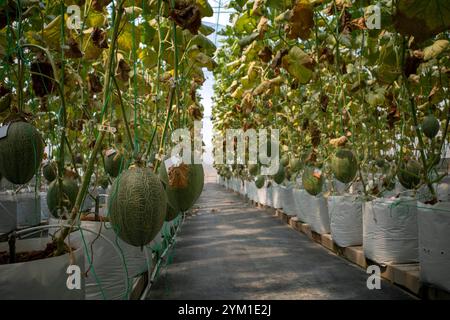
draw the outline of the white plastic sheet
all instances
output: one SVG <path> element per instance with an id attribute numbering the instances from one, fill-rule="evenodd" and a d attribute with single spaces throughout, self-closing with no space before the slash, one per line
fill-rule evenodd
<path id="1" fill-rule="evenodd" d="M 35 194 L 34 192 L 27 192 L 25 193 L 19 193 L 16 195 L 17 205 L 17 223 L 18 227 L 29 227 L 39 225 L 41 221 L 41 203 L 39 194 Z"/>
<path id="2" fill-rule="evenodd" d="M 82 249 L 78 249 L 73 251 L 71 256 L 67 254 L 57 257 L 27 262 L 4 265 L 0 265 L 0 299 L 17 300 L 17 299 L 36 300 L 83 300 L 85 295 L 84 288 L 84 258 Z M 44 249 L 49 240 L 48 238 L 31 238 L 33 239 L 19 240 L 15 243 L 17 252 L 40 250 Z M 69 276 L 66 272 L 69 265 L 77 265 L 80 269 L 80 273 L 81 289 L 68 290 L 67 281 Z M 0 251 L 4 251 L 8 250 L 8 243 L 0 243 Z M 73 248 L 75 244 L 71 244 Z"/>
<path id="3" fill-rule="evenodd" d="M 258 203 L 263 205 L 267 205 L 268 190 L 266 186 L 261 187 L 263 188 L 257 189 L 257 201 Z"/>
<path id="4" fill-rule="evenodd" d="M 418 262 L 418 232 L 417 209 L 417 203 L 414 199 L 407 197 L 396 199 L 385 199 L 381 198 L 363 204 L 363 244 L 365 256 L 370 259 L 380 264 L 401 263 L 409 263 Z"/>
<path id="5" fill-rule="evenodd" d="M 344 196 L 328 196 L 328 208 L 330 216 L 330 227 L 332 238 L 337 245 L 344 247 L 362 245 L 363 241 L 362 207 L 362 203 L 356 196 L 350 195 Z"/>
<path id="6" fill-rule="evenodd" d="M 429 284 L 450 292 L 450 202 L 440 203 L 434 206 L 419 204 L 418 216 L 419 228 L 419 249 L 420 271 L 420 277 L 422 282 Z"/>
<path id="7" fill-rule="evenodd" d="M 0 234 L 9 232 L 16 229 L 17 223 L 17 202 L 15 196 L 11 194 L 6 193 L 2 193 L 0 196 Z"/>
<path id="8" fill-rule="evenodd" d="M 274 191 L 273 182 L 271 185 L 267 187 L 267 192 L 266 203 L 265 205 L 269 207 L 273 207 L 274 205 L 274 201 L 273 203 L 274 195 L 273 197 L 274 192 L 273 189 Z"/>

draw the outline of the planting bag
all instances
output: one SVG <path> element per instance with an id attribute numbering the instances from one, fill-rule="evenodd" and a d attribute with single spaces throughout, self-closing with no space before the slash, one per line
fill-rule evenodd
<path id="1" fill-rule="evenodd" d="M 345 247 L 361 245 L 363 242 L 362 208 L 362 203 L 356 196 L 349 195 L 345 196 L 328 196 L 328 208 L 330 216 L 330 228 L 332 237 L 335 243 L 341 247 Z"/>
<path id="2" fill-rule="evenodd" d="M 312 230 L 320 234 L 325 234 L 330 233 L 330 222 L 328 210 L 327 199 L 322 196 L 312 196 L 307 194 L 305 198 L 305 205 L 304 210 L 306 223 L 310 225 Z"/>
<path id="3" fill-rule="evenodd" d="M 282 206 L 283 210 L 287 215 L 292 216 L 296 216 L 296 214 L 294 196 L 293 190 L 294 190 L 292 186 L 288 186 L 286 187 L 282 186 L 284 187 L 281 187 L 282 191 Z"/>
<path id="4" fill-rule="evenodd" d="M 83 250 L 77 248 L 71 255 L 67 254 L 57 257 L 50 258 L 27 262 L 4 265 L 0 265 L 0 299 L 17 300 L 15 299 L 37 300 L 81 300 L 85 298 L 84 271 L 84 259 Z M 15 243 L 17 252 L 40 250 L 44 249 L 50 238 L 31 238 L 33 239 L 19 240 Z M 81 283 L 81 289 L 77 289 L 69 290 L 66 283 L 70 274 L 66 274 L 69 265 L 76 265 L 80 267 Z M 8 250 L 8 243 L 0 243 L 0 251 L 4 251 Z M 72 242 L 71 247 L 76 247 Z"/>
<path id="5" fill-rule="evenodd" d="M 33 192 L 27 192 L 25 193 L 19 193 L 16 195 L 17 207 L 17 223 L 18 227 L 27 227 L 39 225 L 41 221 L 41 200 L 39 195 L 37 195 Z"/>
<path id="6" fill-rule="evenodd" d="M 272 192 L 273 200 L 272 205 L 269 205 L 272 207 L 276 209 L 281 209 L 282 207 L 282 202 L 284 190 L 282 186 L 275 183 L 274 182 L 272 186 L 273 194 Z"/>
<path id="7" fill-rule="evenodd" d="M 418 215 L 419 229 L 419 249 L 420 271 L 420 277 L 422 282 L 426 283 L 450 292 L 450 202 L 444 202 L 434 206 L 426 205 L 419 203 Z"/>
<path id="8" fill-rule="evenodd" d="M 418 262 L 418 233 L 417 210 L 417 202 L 413 198 L 406 197 L 397 199 L 377 199 L 373 201 L 364 203 L 363 208 L 363 244 L 365 256 L 370 259 L 380 264 L 403 263 L 411 263 Z"/>
<path id="9" fill-rule="evenodd" d="M 294 188 L 293 191 L 293 196 L 295 207 L 295 211 L 298 219 L 303 222 L 306 222 L 306 215 L 307 207 L 306 200 L 307 192 L 303 189 L 298 189 Z"/>

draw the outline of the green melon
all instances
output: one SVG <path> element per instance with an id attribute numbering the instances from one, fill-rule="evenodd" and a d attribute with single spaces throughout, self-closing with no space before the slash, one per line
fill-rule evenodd
<path id="1" fill-rule="evenodd" d="M 186 187 L 174 187 L 169 185 L 169 177 L 165 165 L 164 161 L 162 161 L 159 172 L 160 177 L 165 187 L 169 203 L 173 208 L 178 209 L 183 212 L 191 209 L 200 196 L 203 190 L 204 182 L 204 173 L 203 166 L 200 164 L 187 165 L 188 169 L 187 183 Z"/>
<path id="2" fill-rule="evenodd" d="M 440 124 L 439 122 L 434 115 L 429 115 L 424 118 L 422 125 L 422 130 L 425 135 L 429 138 L 432 139 L 436 137 L 439 132 L 440 128 Z"/>
<path id="3" fill-rule="evenodd" d="M 49 186 L 47 194 L 47 205 L 50 212 L 54 217 L 59 218 L 58 211 L 61 213 L 70 212 L 74 206 L 79 189 L 77 183 L 73 179 L 67 178 L 62 179 L 62 196 L 60 193 L 59 179 L 55 179 Z M 60 198 L 62 207 L 59 207 L 60 203 Z M 57 209 L 61 209 L 60 211 Z"/>
<path id="4" fill-rule="evenodd" d="M 7 180 L 15 184 L 24 184 L 29 182 L 36 173 L 42 161 L 44 149 L 44 142 L 39 132 L 30 124 L 26 122 L 14 122 L 9 125 L 8 133 L 7 137 L 0 139 L 0 171 Z"/>
<path id="5" fill-rule="evenodd" d="M 177 218 L 180 213 L 181 212 L 175 209 L 169 204 L 167 204 L 167 211 L 165 221 L 169 222 Z"/>
<path id="6" fill-rule="evenodd" d="M 321 193 L 323 188 L 324 180 L 323 174 L 319 171 L 316 172 L 317 169 L 312 167 L 306 167 L 302 176 L 302 182 L 305 189 L 309 194 L 315 196 Z M 318 174 L 320 174 L 320 177 L 318 177 Z"/>
<path id="7" fill-rule="evenodd" d="M 265 181 L 265 180 L 264 176 L 258 176 L 255 181 L 255 184 L 258 189 L 260 189 L 264 187 Z"/>
<path id="8" fill-rule="evenodd" d="M 258 174 L 259 170 L 259 166 L 256 164 L 250 164 L 248 168 L 249 172 L 252 176 L 256 176 Z"/>
<path id="9" fill-rule="evenodd" d="M 353 181 L 356 176 L 358 167 L 356 158 L 354 154 L 351 150 L 343 149 L 339 149 L 336 153 L 331 160 L 331 169 L 334 175 L 337 180 L 343 183 L 349 183 Z"/>
<path id="10" fill-rule="evenodd" d="M 280 162 L 282 166 L 286 167 L 287 166 L 289 165 L 289 157 L 290 156 L 286 155 L 282 157 Z"/>
<path id="11" fill-rule="evenodd" d="M 296 173 L 301 170 L 302 166 L 300 159 L 296 158 L 291 158 L 290 161 L 289 165 L 293 173 Z"/>
<path id="12" fill-rule="evenodd" d="M 110 221 L 117 235 L 124 241 L 133 246 L 142 247 L 151 242 L 162 228 L 166 216 L 167 204 L 167 198 L 160 180 L 153 172 L 150 168 L 145 168 L 135 167 L 123 172 L 114 182 L 109 195 L 108 208 Z"/>
<path id="13" fill-rule="evenodd" d="M 55 162 L 51 161 L 44 163 L 42 170 L 44 178 L 49 182 L 53 182 L 57 177 L 57 166 Z"/>
<path id="14" fill-rule="evenodd" d="M 124 170 L 125 163 L 123 154 L 117 151 L 107 156 L 105 156 L 105 170 L 110 176 L 114 178 L 118 176 L 120 172 Z"/>
<path id="15" fill-rule="evenodd" d="M 273 180 L 278 184 L 279 184 L 283 183 L 286 177 L 286 174 L 284 166 L 281 164 L 280 163 L 278 170 L 278 172 L 273 176 Z"/>
<path id="16" fill-rule="evenodd" d="M 405 163 L 401 164 L 397 175 L 398 179 L 402 186 L 408 189 L 414 189 L 420 184 L 421 180 L 420 175 L 421 177 L 421 166 L 419 162 L 415 160 L 410 160 Z"/>

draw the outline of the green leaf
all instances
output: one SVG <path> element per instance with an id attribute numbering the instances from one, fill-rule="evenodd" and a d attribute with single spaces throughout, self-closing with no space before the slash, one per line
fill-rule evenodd
<path id="1" fill-rule="evenodd" d="M 213 10 L 211 6 L 208 1 L 209 0 L 196 0 L 196 2 L 199 8 L 202 17 L 212 17 L 214 14 Z"/>
<path id="2" fill-rule="evenodd" d="M 302 84 L 306 84 L 311 80 L 313 73 L 313 67 L 314 63 L 312 58 L 297 46 L 293 46 L 287 55 L 283 57 L 282 64 L 284 68 Z"/>

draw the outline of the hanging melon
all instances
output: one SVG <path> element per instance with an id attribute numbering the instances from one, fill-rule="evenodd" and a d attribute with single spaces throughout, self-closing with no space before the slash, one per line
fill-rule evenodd
<path id="1" fill-rule="evenodd" d="M 250 164 L 248 168 L 249 172 L 252 176 L 256 176 L 258 174 L 259 170 L 259 166 L 256 164 Z"/>
<path id="2" fill-rule="evenodd" d="M 22 121 L 10 123 L 7 129 L 7 136 L 0 139 L 0 171 L 7 180 L 15 184 L 24 184 L 29 182 L 36 173 L 42 161 L 44 149 L 44 142 L 39 132 L 31 124 Z M 6 127 L 1 128 L 6 130 Z"/>
<path id="3" fill-rule="evenodd" d="M 425 135 L 426 136 L 431 139 L 435 138 L 439 132 L 440 128 L 440 124 L 439 122 L 434 115 L 429 115 L 424 118 L 422 125 L 422 130 Z"/>
<path id="4" fill-rule="evenodd" d="M 288 155 L 284 155 L 281 159 L 280 164 L 281 162 L 281 165 L 285 167 L 289 165 L 289 157 Z"/>
<path id="5" fill-rule="evenodd" d="M 159 172 L 160 177 L 165 186 L 169 204 L 174 208 L 183 211 L 190 210 L 200 196 L 202 192 L 204 184 L 204 173 L 203 166 L 200 164 L 187 165 L 183 163 L 177 167 L 173 167 L 169 168 L 169 172 L 167 172 L 164 160 L 161 164 Z"/>
<path id="6" fill-rule="evenodd" d="M 71 211 L 75 203 L 76 199 L 79 189 L 76 181 L 70 178 L 64 178 L 62 181 L 62 186 L 60 187 L 59 183 L 59 179 L 55 179 L 49 186 L 47 197 L 47 205 L 50 212 L 55 218 L 60 218 L 59 214 L 67 213 Z M 61 188 L 62 190 L 62 196 L 61 193 Z"/>
<path id="7" fill-rule="evenodd" d="M 278 172 L 273 176 L 273 180 L 278 184 L 279 184 L 283 183 L 286 177 L 286 174 L 284 166 L 281 163 L 279 166 Z"/>
<path id="8" fill-rule="evenodd" d="M 289 164 L 289 165 L 291 169 L 292 173 L 296 173 L 301 170 L 302 166 L 300 159 L 296 158 L 291 158 Z"/>
<path id="9" fill-rule="evenodd" d="M 414 189 L 420 184 L 421 180 L 420 175 L 421 177 L 421 166 L 419 162 L 415 160 L 411 159 L 405 163 L 400 164 L 399 171 L 397 175 L 398 179 L 402 186 L 408 189 Z"/>
<path id="10" fill-rule="evenodd" d="M 265 180 L 264 176 L 258 176 L 255 181 L 255 184 L 258 189 L 260 189 L 264 187 L 265 181 Z"/>
<path id="11" fill-rule="evenodd" d="M 102 189 L 107 189 L 109 184 L 109 180 L 107 176 L 103 176 L 99 178 L 99 184 Z"/>
<path id="12" fill-rule="evenodd" d="M 125 163 L 123 154 L 120 152 L 112 149 L 105 152 L 105 170 L 107 174 L 114 178 L 118 176 L 120 172 L 124 170 Z"/>
<path id="13" fill-rule="evenodd" d="M 309 194 L 315 196 L 321 193 L 323 187 L 324 179 L 323 175 L 321 171 L 315 168 L 311 167 L 306 167 L 302 176 L 302 182 L 305 189 Z"/>
<path id="14" fill-rule="evenodd" d="M 44 177 L 49 183 L 54 181 L 57 177 L 57 167 L 56 163 L 52 161 L 48 161 L 43 165 L 42 172 Z"/>
<path id="15" fill-rule="evenodd" d="M 357 164 L 357 160 L 354 154 L 351 150 L 343 149 L 339 149 L 336 153 L 331 160 L 331 169 L 336 179 L 343 183 L 349 183 L 353 181 L 356 176 L 358 167 Z"/>
<path id="16" fill-rule="evenodd" d="M 158 178 L 150 168 L 145 168 L 135 167 L 123 172 L 114 182 L 109 195 L 108 207 L 109 217 L 114 230 L 121 239 L 131 245 L 141 247 L 151 242 L 162 228 L 166 216 L 167 204 L 167 198 L 163 186 Z"/>

